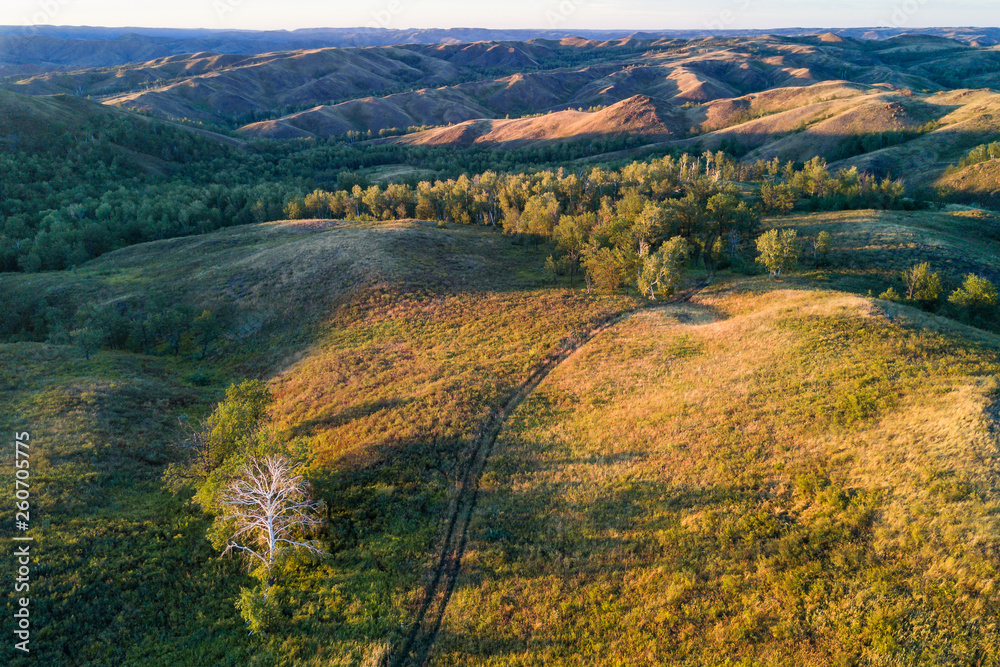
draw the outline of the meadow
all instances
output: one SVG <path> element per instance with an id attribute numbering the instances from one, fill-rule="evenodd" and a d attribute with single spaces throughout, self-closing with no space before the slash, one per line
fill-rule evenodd
<path id="1" fill-rule="evenodd" d="M 303 221 L 254 226 L 130 247 L 69 272 L 0 276 L 5 293 L 23 292 L 67 304 L 162 298 L 224 314 L 227 329 L 205 355 L 188 335 L 176 355 L 167 350 L 101 349 L 86 357 L 77 345 L 27 341 L 3 343 L 3 428 L 31 431 L 39 580 L 33 584 L 40 651 L 51 661 L 84 664 L 352 664 L 398 640 L 410 623 L 466 450 L 484 413 L 509 394 L 560 341 L 633 304 L 630 298 L 585 295 L 548 284 L 538 255 L 486 230 L 403 222 L 383 224 Z M 246 377 L 268 377 L 276 398 L 271 421 L 288 439 L 305 443 L 314 458 L 314 487 L 328 503 L 329 522 L 322 539 L 331 557 L 290 564 L 277 594 L 286 613 L 278 630 L 248 639 L 235 600 L 250 580 L 234 560 L 220 560 L 204 536 L 210 520 L 190 500 L 190 492 L 173 495 L 161 479 L 164 466 L 179 457 L 180 417 L 195 423 L 209 412 L 228 384 Z M 15 660 L 8 645 L 4 660 Z"/>
<path id="2" fill-rule="evenodd" d="M 350 47 L 292 40 L 256 43 L 254 55 L 196 53 L 129 61 L 206 42 L 238 51 L 239 32 L 167 43 L 129 35 L 85 54 L 96 42 L 41 38 L 0 79 L 0 432 L 31 434 L 32 657 L 0 646 L 0 664 L 368 667 L 546 665 L 879 666 L 1000 664 L 998 425 L 1000 386 L 1000 216 L 997 212 L 1000 139 L 996 30 L 960 29 L 901 35 L 892 30 L 697 38 L 679 33 L 501 42 L 381 44 L 396 37 L 369 31 Z M 224 508 L 253 472 L 237 463 L 283 456 L 308 517 L 287 532 L 286 554 L 254 569 Z M 14 486 L 14 451 L 0 452 L 0 485 Z M 15 508 L 0 504 L 0 534 L 13 537 Z M 6 589 L 4 613 L 23 605 Z"/>
<path id="3" fill-rule="evenodd" d="M 998 659 L 996 567 L 998 497 L 995 482 L 998 338 L 904 307 L 813 287 L 808 281 L 722 280 L 687 303 L 641 311 L 597 338 L 554 372 L 516 413 L 499 439 L 485 475 L 462 571 L 431 658 L 437 665 L 662 664 L 719 665 L 992 664 Z"/>
<path id="4" fill-rule="evenodd" d="M 996 660 L 995 519 L 996 311 L 974 311 L 946 300 L 966 275 L 1000 276 L 1000 220 L 989 210 L 908 199 L 897 182 L 828 169 L 822 164 L 740 163 L 720 152 L 572 173 L 482 174 L 445 181 L 293 194 L 283 207 L 297 218 L 130 245 L 64 270 L 0 274 L 3 427 L 32 432 L 38 574 L 33 590 L 39 643 L 50 661 L 86 664 L 408 665 L 413 664 L 876 664 L 987 663 Z M 249 635 L 237 602 L 254 581 L 234 558 L 221 558 L 206 537 L 213 516 L 163 478 L 187 432 L 212 412 L 231 384 L 262 378 L 273 396 L 266 425 L 304 461 L 308 481 L 322 508 L 321 557 L 300 553 L 281 563 L 268 594 L 277 613 L 265 631 Z M 798 268 L 776 280 L 754 261 L 753 238 L 771 229 L 797 233 Z M 654 302 L 631 288 L 668 244 L 682 249 L 668 288 Z M 906 300 L 902 272 L 925 261 L 940 275 L 943 289 L 933 301 Z"/>
<path id="5" fill-rule="evenodd" d="M 198 236 L 129 246 L 67 271 L 1 275 L 0 286 L 12 304 L 46 303 L 47 319 L 19 316 L 2 344 L 4 428 L 32 432 L 38 574 L 34 587 L 39 643 L 51 661 L 96 664 L 404 665 L 429 660 L 431 664 L 873 664 L 988 663 L 996 658 L 996 572 L 995 403 L 1000 341 L 983 322 L 973 329 L 950 304 L 897 303 L 869 297 L 900 282 L 899 271 L 929 260 L 951 286 L 966 272 L 995 275 L 995 218 L 990 212 L 954 206 L 945 210 L 813 212 L 763 218 L 760 229 L 795 229 L 804 241 L 829 232 L 831 249 L 819 259 L 804 253 L 797 271 L 776 281 L 744 262 L 723 270 L 689 265 L 678 304 L 584 288 L 576 278 L 544 270 L 550 246 L 477 226 L 422 222 L 301 220 L 236 227 Z M 263 377 L 274 396 L 267 423 L 308 462 L 308 479 L 323 505 L 322 558 L 299 554 L 283 564 L 272 594 L 280 613 L 266 633 L 249 636 L 235 601 L 254 582 L 236 560 L 218 557 L 205 535 L 213 518 L 192 501 L 191 490 L 173 493 L 162 477 L 188 427 L 206 417 L 232 382 Z M 189 327 L 175 340 L 134 347 L 135 332 L 89 351 L 56 326 L 65 314 L 97 306 L 137 324 L 168 303 L 218 317 L 219 333 L 208 340 Z M 454 550 L 441 594 L 437 578 L 443 549 Z M 483 450 L 484 428 L 496 436 Z"/>

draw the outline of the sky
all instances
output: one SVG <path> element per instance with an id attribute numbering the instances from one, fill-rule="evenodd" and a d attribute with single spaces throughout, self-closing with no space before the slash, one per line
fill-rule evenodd
<path id="1" fill-rule="evenodd" d="M 0 25 L 65 25 L 162 27 L 228 29 L 286 29 L 328 27 L 443 28 L 451 27 L 628 30 L 707 29 L 760 29 L 786 27 L 914 27 L 995 26 L 1000 24 L 995 0 L 517 0 L 350 0 L 165 0 L 0 0 Z"/>

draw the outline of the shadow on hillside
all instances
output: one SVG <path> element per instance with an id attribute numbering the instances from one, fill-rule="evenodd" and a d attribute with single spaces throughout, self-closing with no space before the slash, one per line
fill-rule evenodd
<path id="1" fill-rule="evenodd" d="M 650 159 L 674 152 L 686 152 L 692 155 L 721 150 L 750 162 L 777 157 L 781 161 L 803 162 L 818 155 L 836 168 L 857 166 L 860 172 L 869 174 L 877 178 L 908 179 L 912 176 L 911 152 L 920 151 L 922 167 L 936 173 L 942 172 L 947 165 L 958 161 L 971 149 L 1000 138 L 1000 131 L 973 131 L 944 129 L 931 133 L 915 128 L 876 129 L 872 128 L 856 132 L 838 132 L 807 126 L 779 132 L 739 125 L 691 137 L 647 144 L 639 147 L 592 155 L 575 161 L 577 165 L 612 160 Z M 961 107 L 942 106 L 935 116 L 942 117 Z M 954 197 L 961 199 L 960 191 Z M 936 119 L 928 117 L 928 123 Z"/>
<path id="2" fill-rule="evenodd" d="M 694 302 L 690 300 L 678 302 L 649 303 L 641 312 L 656 312 L 675 319 L 679 325 L 696 326 L 709 324 L 727 319 L 729 315 L 714 305 Z M 697 293 L 693 293 L 689 298 L 695 297 Z"/>
<path id="3" fill-rule="evenodd" d="M 356 405 L 336 414 L 315 419 L 307 420 L 296 424 L 288 433 L 293 438 L 314 436 L 318 430 L 335 428 L 356 419 L 368 417 L 384 410 L 403 406 L 415 400 L 411 398 L 398 398 L 369 401 Z"/>
<path id="4" fill-rule="evenodd" d="M 746 533 L 721 534 L 698 522 L 682 526 L 680 516 L 695 517 L 719 511 L 731 519 L 773 497 L 769 491 L 739 484 L 698 487 L 655 480 L 636 480 L 616 469 L 622 461 L 614 456 L 605 459 L 590 457 L 560 461 L 564 474 L 535 485 L 527 475 L 512 488 L 483 489 L 470 532 L 468 552 L 475 556 L 465 562 L 451 604 L 452 611 L 444 623 L 436 642 L 440 656 L 454 650 L 476 659 L 521 655 L 528 650 L 537 655 L 548 655 L 547 650 L 577 652 L 582 635 L 597 641 L 610 641 L 632 623 L 632 604 L 647 602 L 636 585 L 656 567 L 671 573 L 703 576 L 705 559 L 724 551 L 728 541 L 752 540 L 753 527 L 747 522 Z M 593 476 L 573 477 L 574 466 L 591 466 Z M 547 448 L 542 443 L 525 446 L 528 451 Z"/>
<path id="5" fill-rule="evenodd" d="M 526 574 L 538 575 L 557 572 L 620 571 L 658 558 L 669 545 L 654 544 L 645 539 L 636 542 L 622 536 L 638 530 L 649 536 L 657 531 L 671 531 L 679 526 L 671 513 L 760 502 L 773 496 L 772 491 L 755 485 L 738 483 L 700 487 L 648 479 L 636 479 L 622 466 L 625 461 L 638 464 L 649 455 L 634 452 L 604 457 L 572 457 L 539 463 L 527 463 L 514 489 L 506 488 L 506 479 L 495 486 L 481 489 L 476 517 L 471 528 L 470 543 L 478 543 L 479 550 L 491 552 L 489 558 L 476 560 L 503 564 L 498 571 L 486 574 L 488 578 L 503 577 L 503 571 L 509 566 Z M 558 467 L 561 472 L 544 482 L 532 483 L 533 473 Z M 465 576 L 475 581 L 477 574 L 470 570 Z M 545 450 L 544 444 L 525 448 Z M 480 573 L 490 569 L 481 564 Z"/>
<path id="6" fill-rule="evenodd" d="M 1000 263 L 991 263 L 985 257 L 979 258 L 961 253 L 958 249 L 922 244 L 916 247 L 904 247 L 864 248 L 852 250 L 841 257 L 833 257 L 830 264 L 822 265 L 819 269 L 834 273 L 845 271 L 852 272 L 861 271 L 888 274 L 895 279 L 901 271 L 923 262 L 929 262 L 933 270 L 941 272 L 943 277 L 958 280 L 966 274 L 973 273 L 995 280 L 1000 273 Z"/>

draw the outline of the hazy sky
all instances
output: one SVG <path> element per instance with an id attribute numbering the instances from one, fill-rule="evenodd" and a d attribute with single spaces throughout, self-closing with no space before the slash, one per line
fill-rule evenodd
<path id="1" fill-rule="evenodd" d="M 25 0 L 0 0 L 0 24 L 31 24 L 250 29 L 290 29 L 312 27 L 463 27 L 656 30 L 665 29 L 894 26 L 899 27 L 961 26 L 998 26 L 997 2 L 990 0 L 529 0 L 356 0 L 346 1 L 284 0 Z"/>

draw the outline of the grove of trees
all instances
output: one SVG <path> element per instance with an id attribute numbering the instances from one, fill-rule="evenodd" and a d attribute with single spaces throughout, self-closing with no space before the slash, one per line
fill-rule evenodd
<path id="1" fill-rule="evenodd" d="M 571 282 L 582 272 L 588 288 L 609 291 L 633 285 L 650 297 L 671 292 L 662 272 L 682 255 L 711 271 L 731 264 L 750 263 L 761 216 L 765 213 L 785 213 L 799 206 L 807 208 L 898 207 L 908 205 L 900 181 L 873 179 L 852 169 L 831 174 L 822 159 L 809 160 L 801 169 L 774 160 L 745 164 L 720 151 L 699 156 L 683 155 L 630 163 L 618 169 L 594 167 L 577 172 L 560 169 L 508 174 L 490 170 L 470 177 L 464 174 L 454 179 L 353 187 L 331 191 L 318 189 L 285 202 L 284 215 L 290 218 L 339 218 L 363 220 L 421 219 L 460 224 L 479 224 L 495 227 L 533 248 L 547 243 L 552 249 L 545 266 L 550 276 L 568 275 Z M 813 252 L 817 263 L 829 253 L 829 233 L 814 241 Z M 668 262 L 660 250 L 666 241 L 676 238 L 684 241 L 685 252 L 678 254 L 679 242 L 670 251 Z M 784 253 L 799 256 L 797 244 Z"/>
<path id="2" fill-rule="evenodd" d="M 96 117 L 77 129 L 67 129 L 48 141 L 18 141 L 0 150 L 0 271 L 62 270 L 121 247 L 152 240 L 202 233 L 227 226 L 299 217 L 392 218 L 413 217 L 450 222 L 498 225 L 513 233 L 549 237 L 563 215 L 599 214 L 605 197 L 613 209 L 624 198 L 625 215 L 647 217 L 643 225 L 655 225 L 668 201 L 681 226 L 698 225 L 702 216 L 718 221 L 721 228 L 737 227 L 753 208 L 768 213 L 804 208 L 898 207 L 907 205 L 901 182 L 875 179 L 851 169 L 831 174 L 819 158 L 800 166 L 775 160 L 743 163 L 724 153 L 673 154 L 661 159 L 623 164 L 619 168 L 577 167 L 552 170 L 544 166 L 633 147 L 642 141 L 627 136 L 503 150 L 390 145 L 341 138 L 304 142 L 257 140 L 240 144 L 211 139 L 162 122 L 126 117 Z M 442 180 L 420 181 L 413 177 L 385 186 L 369 185 L 358 172 L 385 164 L 437 172 Z"/>

